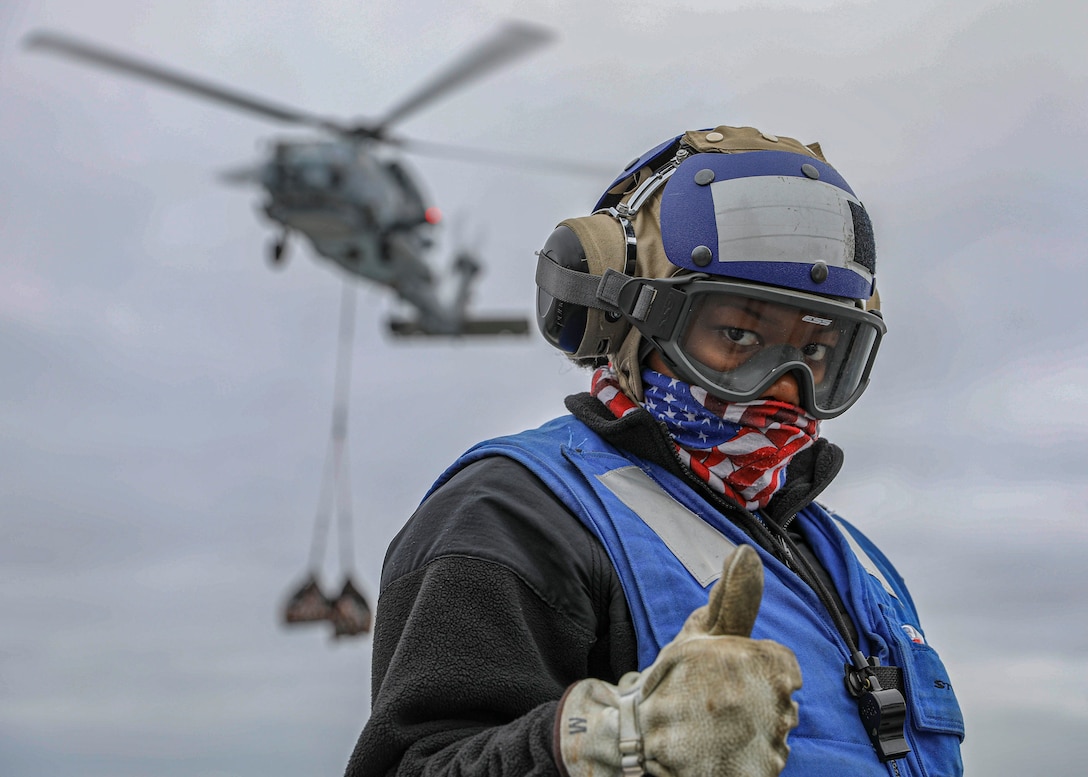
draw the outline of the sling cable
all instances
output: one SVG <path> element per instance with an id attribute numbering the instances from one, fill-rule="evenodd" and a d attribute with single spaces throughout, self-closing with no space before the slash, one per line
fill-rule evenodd
<path id="1" fill-rule="evenodd" d="M 337 360 L 331 430 L 325 463 L 323 481 L 314 522 L 307 575 L 302 585 L 289 596 L 283 608 L 283 622 L 289 626 L 311 623 L 328 622 L 332 625 L 334 638 L 361 636 L 370 631 L 372 617 L 369 603 L 353 581 L 354 554 L 352 507 L 347 439 L 351 361 L 356 314 L 356 289 L 346 280 L 342 288 Z M 319 579 L 325 555 L 334 503 L 337 509 L 340 556 L 344 583 L 338 596 L 330 598 L 323 592 Z"/>

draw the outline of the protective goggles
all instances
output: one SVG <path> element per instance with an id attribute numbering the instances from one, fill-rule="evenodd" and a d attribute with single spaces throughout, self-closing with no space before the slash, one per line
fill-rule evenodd
<path id="1" fill-rule="evenodd" d="M 649 345 L 659 350 L 678 377 L 726 401 L 749 401 L 759 398 L 781 377 L 790 373 L 798 383 L 802 406 L 815 418 L 834 418 L 853 404 L 867 386 L 870 370 L 886 327 L 879 315 L 861 310 L 850 301 L 841 302 L 815 295 L 718 279 L 699 274 L 662 279 L 633 278 L 607 270 L 598 292 L 598 299 L 605 299 L 638 329 Z"/>

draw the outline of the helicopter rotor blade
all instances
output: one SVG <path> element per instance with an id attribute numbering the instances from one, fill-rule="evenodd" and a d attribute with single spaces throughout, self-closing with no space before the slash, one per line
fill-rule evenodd
<path id="1" fill-rule="evenodd" d="M 615 175 L 620 166 L 589 163 L 567 159 L 561 159 L 479 148 L 474 148 L 414 139 L 392 137 L 384 139 L 390 144 L 410 153 L 423 156 L 457 160 L 477 164 L 486 164 L 512 168 L 529 169 L 547 173 L 591 177 L 598 180 Z"/>
<path id="2" fill-rule="evenodd" d="M 54 32 L 38 31 L 25 38 L 25 45 L 100 66 L 193 94 L 259 115 L 278 122 L 306 125 L 327 131 L 346 132 L 346 128 L 339 123 L 260 99 L 190 76 Z"/>
<path id="3" fill-rule="evenodd" d="M 483 40 L 431 81 L 390 110 L 374 125 L 359 128 L 362 133 L 381 138 L 387 128 L 447 93 L 551 41 L 555 36 L 547 28 L 521 21 L 511 21 L 504 25 L 492 36 Z"/>
<path id="4" fill-rule="evenodd" d="M 375 139 L 417 155 L 457 159 L 468 162 L 529 169 L 558 174 L 601 177 L 615 173 L 614 168 L 574 161 L 539 157 L 402 138 L 385 134 L 386 128 L 448 92 L 552 40 L 554 36 L 550 30 L 527 22 L 511 21 L 474 47 L 437 78 L 391 111 L 379 123 L 349 125 L 278 104 L 56 32 L 36 31 L 25 37 L 24 46 L 81 61 L 185 92 L 282 123 L 302 125 L 356 139 Z M 227 181 L 241 182 L 239 177 L 227 175 Z"/>

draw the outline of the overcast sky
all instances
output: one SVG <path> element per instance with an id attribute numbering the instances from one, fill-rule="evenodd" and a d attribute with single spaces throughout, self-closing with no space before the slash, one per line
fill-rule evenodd
<path id="1" fill-rule="evenodd" d="M 1088 507 L 1088 326 L 1083 299 L 1088 288 L 1088 63 L 1085 7 L 1070 2 L 732 2 L 728 0 L 409 3 L 10 0 L 0 5 L 0 766 L 4 777 L 269 776 L 340 774 L 368 713 L 370 641 L 333 642 L 323 627 L 285 631 L 277 622 L 280 601 L 304 576 L 328 440 L 341 274 L 298 242 L 284 271 L 268 270 L 265 251 L 276 232 L 259 216 L 260 192 L 219 184 L 219 172 L 258 161 L 272 140 L 306 133 L 21 48 L 29 30 L 61 30 L 311 112 L 348 119 L 378 115 L 506 18 L 531 19 L 556 31 L 555 43 L 404 122 L 402 132 L 421 139 L 586 160 L 620 169 L 632 156 L 683 130 L 729 123 L 817 142 L 871 210 L 878 239 L 878 272 L 889 330 L 868 394 L 824 433 L 846 450 L 847 464 L 825 499 L 879 542 L 911 583 L 929 641 L 943 654 L 967 720 L 967 773 L 1082 775 L 1088 719 Z M 373 595 L 386 546 L 440 470 L 479 438 L 527 428 L 563 411 L 561 399 L 589 382 L 538 338 L 502 343 L 392 343 L 382 332 L 393 305 L 386 292 L 360 285 L 350 436 L 355 580 Z M 559 219 L 588 212 L 606 182 L 417 158 L 410 162 L 449 221 L 433 263 L 443 269 L 457 241 L 478 248 L 488 265 L 475 298 L 481 311 L 532 314 L 534 253 Z M 323 571 L 329 589 L 343 580 L 334 534 Z"/>

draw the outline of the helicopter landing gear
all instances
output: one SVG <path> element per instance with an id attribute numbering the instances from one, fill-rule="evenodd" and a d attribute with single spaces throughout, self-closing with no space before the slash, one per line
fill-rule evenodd
<path id="1" fill-rule="evenodd" d="M 472 256 L 466 252 L 462 252 L 456 258 L 453 265 L 454 271 L 468 279 L 473 278 L 479 274 L 482 268 L 477 260 Z"/>
<path id="2" fill-rule="evenodd" d="M 270 245 L 268 257 L 270 265 L 276 268 L 281 268 L 284 264 L 286 260 L 286 250 L 289 233 L 285 230 L 281 236 Z"/>

